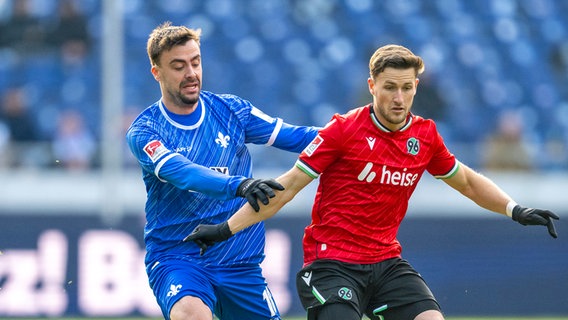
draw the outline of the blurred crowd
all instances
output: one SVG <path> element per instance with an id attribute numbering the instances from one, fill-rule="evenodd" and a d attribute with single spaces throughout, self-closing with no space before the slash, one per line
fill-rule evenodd
<path id="1" fill-rule="evenodd" d="M 387 43 L 398 43 L 407 46 L 425 59 L 426 71 L 421 79 L 413 110 L 416 114 L 435 119 L 448 145 L 461 160 L 479 170 L 549 171 L 568 170 L 568 0 L 492 0 L 471 1 L 449 0 L 272 0 L 209 0 L 129 0 L 122 2 L 124 33 L 124 59 L 124 127 L 142 109 L 159 99 L 158 85 L 151 76 L 145 46 L 148 33 L 157 25 L 167 20 L 203 30 L 202 49 L 204 68 L 203 89 L 221 93 L 234 93 L 247 98 L 264 111 L 293 123 L 323 125 L 332 115 L 371 102 L 366 86 L 368 60 L 374 48 Z M 0 168 L 20 168 L 92 170 L 100 167 L 101 133 L 106 129 L 100 120 L 102 108 L 101 73 L 101 38 L 109 35 L 102 32 L 102 0 L 3 0 L 0 6 Z M 274 160 L 270 165 L 287 168 L 291 162 Z M 269 156 L 271 151 L 258 149 L 259 156 Z M 126 154 L 125 166 L 136 167 Z"/>
<path id="2" fill-rule="evenodd" d="M 98 108 L 99 92 L 89 96 L 80 93 L 89 89 L 86 84 L 95 80 L 99 73 L 87 74 L 97 66 L 86 66 L 92 62 L 89 57 L 95 54 L 92 50 L 92 35 L 88 29 L 88 19 L 78 9 L 76 1 L 71 0 L 51 1 L 44 1 L 43 7 L 38 1 L 26 0 L 0 1 L 0 58 L 2 59 L 0 87 L 0 148 L 2 152 L 0 163 L 6 167 L 47 168 L 61 163 L 68 169 L 87 170 L 93 167 L 95 163 L 97 144 L 97 131 L 86 121 L 91 111 L 84 108 Z"/>

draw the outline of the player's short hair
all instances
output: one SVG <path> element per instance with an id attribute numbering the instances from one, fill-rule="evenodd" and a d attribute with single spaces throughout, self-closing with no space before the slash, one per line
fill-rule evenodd
<path id="1" fill-rule="evenodd" d="M 162 53 L 170 50 L 175 46 L 182 45 L 191 40 L 195 40 L 199 46 L 200 44 L 201 29 L 193 29 L 183 26 L 173 26 L 168 20 L 155 28 L 150 34 L 147 43 L 147 50 L 148 56 L 152 65 L 159 65 L 159 60 Z"/>
<path id="2" fill-rule="evenodd" d="M 376 79 L 379 74 L 389 67 L 397 69 L 403 69 L 414 68 L 416 76 L 417 76 L 423 72 L 425 67 L 422 58 L 414 54 L 412 51 L 405 47 L 398 45 L 390 44 L 378 48 L 371 57 L 369 64 L 370 75 L 372 79 Z"/>

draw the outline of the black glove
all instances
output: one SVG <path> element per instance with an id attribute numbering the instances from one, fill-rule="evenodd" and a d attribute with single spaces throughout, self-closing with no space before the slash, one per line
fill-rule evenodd
<path id="1" fill-rule="evenodd" d="M 217 242 L 221 242 L 227 240 L 233 235 L 230 229 L 227 221 L 219 224 L 213 225 L 207 225 L 201 224 L 196 227 L 191 234 L 183 239 L 184 242 L 190 241 L 194 241 L 200 248 L 200 255 L 203 255 L 208 248 Z"/>
<path id="2" fill-rule="evenodd" d="M 275 195 L 273 189 L 280 190 L 280 191 L 284 190 L 284 187 L 274 179 L 257 179 L 250 178 L 243 180 L 238 187 L 236 194 L 237 196 L 246 198 L 248 202 L 253 208 L 257 213 L 260 209 L 257 200 L 260 200 L 266 206 L 269 202 L 269 198 L 273 198 Z"/>
<path id="3" fill-rule="evenodd" d="M 512 219 L 518 222 L 523 225 L 540 225 L 547 226 L 549 234 L 554 238 L 557 238 L 557 235 L 552 219 L 558 220 L 560 218 L 555 214 L 549 210 L 545 210 L 530 208 L 523 207 L 517 204 L 512 211 Z"/>

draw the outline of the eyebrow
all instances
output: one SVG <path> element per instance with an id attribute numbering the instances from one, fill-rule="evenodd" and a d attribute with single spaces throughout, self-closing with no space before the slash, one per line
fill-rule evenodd
<path id="1" fill-rule="evenodd" d="M 398 85 L 399 83 L 398 81 L 392 80 L 385 80 L 384 84 L 393 84 Z M 413 81 L 411 80 L 408 81 L 404 80 L 403 79 L 402 85 L 413 84 Z"/>
<path id="2" fill-rule="evenodd" d="M 178 58 L 174 58 L 168 63 L 171 64 L 179 62 L 184 63 L 186 62 L 186 60 Z M 201 59 L 201 55 L 200 54 L 196 55 L 188 60 L 191 62 L 196 60 L 200 60 Z"/>

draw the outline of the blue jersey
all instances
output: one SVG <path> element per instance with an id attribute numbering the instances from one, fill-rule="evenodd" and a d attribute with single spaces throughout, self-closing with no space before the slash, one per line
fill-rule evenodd
<path id="1" fill-rule="evenodd" d="M 247 101 L 232 95 L 219 95 L 202 90 L 196 111 L 189 115 L 178 115 L 170 113 L 160 100 L 143 111 L 133 122 L 126 135 L 127 143 L 141 166 L 147 194 L 146 210 L 145 240 L 147 253 L 146 264 L 154 264 L 169 257 L 187 259 L 208 265 L 227 266 L 261 262 L 264 256 L 264 223 L 258 223 L 238 233 L 227 241 L 215 245 L 208 249 L 204 256 L 200 256 L 198 246 L 192 242 L 181 242 L 199 224 L 215 224 L 225 221 L 247 201 L 236 196 L 236 189 L 243 180 L 252 176 L 252 161 L 245 144 L 249 143 L 269 145 L 296 153 L 302 151 L 317 134 L 317 128 L 290 125 L 277 118 L 266 115 Z"/>

